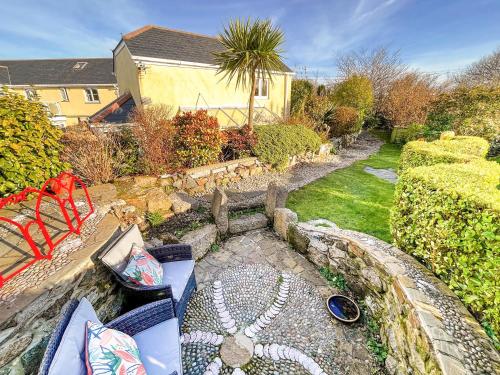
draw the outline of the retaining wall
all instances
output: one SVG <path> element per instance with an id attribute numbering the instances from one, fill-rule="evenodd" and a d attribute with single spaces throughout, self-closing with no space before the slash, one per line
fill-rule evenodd
<path id="1" fill-rule="evenodd" d="M 413 258 L 389 244 L 370 236 L 352 231 L 342 230 L 325 221 L 298 224 L 296 214 L 287 208 L 279 208 L 274 211 L 274 227 L 278 234 L 319 268 L 326 267 L 342 274 L 353 291 L 364 299 L 368 308 L 381 323 L 381 336 L 389 351 L 386 366 L 390 374 L 441 374 L 450 375 L 473 374 L 500 374 L 500 357 L 482 328 L 448 287 Z"/>

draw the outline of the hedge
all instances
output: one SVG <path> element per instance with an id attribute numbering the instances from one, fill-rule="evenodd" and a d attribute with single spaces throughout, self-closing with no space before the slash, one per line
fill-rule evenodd
<path id="1" fill-rule="evenodd" d="M 446 283 L 479 318 L 488 321 L 498 336 L 500 329 L 500 272 L 500 191 L 498 187 L 500 179 L 500 164 L 483 160 L 478 160 L 467 164 L 442 164 L 407 169 L 400 177 L 395 191 L 395 202 L 391 215 L 391 231 L 397 246 L 420 260 Z"/>
<path id="2" fill-rule="evenodd" d="M 405 145 L 401 154 L 399 169 L 400 173 L 409 168 L 432 165 L 440 163 L 466 163 L 486 157 L 489 147 L 489 145 L 487 141 L 479 137 L 470 137 L 462 136 L 447 140 L 439 140 L 431 142 L 416 141 L 410 142 Z"/>
<path id="3" fill-rule="evenodd" d="M 289 161 L 289 157 L 304 154 L 308 152 L 317 152 L 321 144 L 321 139 L 313 130 L 300 125 L 292 125 L 275 124 L 271 125 L 263 125 L 254 127 L 257 135 L 257 142 L 253 149 L 254 154 L 258 157 L 260 161 L 267 163 L 280 170 L 285 169 L 288 165 Z"/>

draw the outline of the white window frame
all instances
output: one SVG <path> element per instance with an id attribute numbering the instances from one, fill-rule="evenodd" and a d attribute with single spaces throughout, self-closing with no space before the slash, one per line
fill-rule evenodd
<path id="1" fill-rule="evenodd" d="M 69 98 L 67 90 L 65 87 L 61 87 L 63 88 L 60 88 L 61 101 L 65 102 L 69 102 Z"/>
<path id="2" fill-rule="evenodd" d="M 255 99 L 268 99 L 269 97 L 269 80 L 264 78 L 258 78 L 257 84 L 256 87 L 257 95 L 254 95 Z M 262 95 L 263 93 L 263 87 L 266 87 L 266 95 Z"/>
<path id="3" fill-rule="evenodd" d="M 89 87 L 84 89 L 85 102 L 88 103 L 100 103 L 99 92 L 98 94 L 98 89 L 94 87 Z M 94 93 L 94 89 L 95 91 L 95 96 Z"/>
<path id="4" fill-rule="evenodd" d="M 28 88 L 24 90 L 25 97 L 30 101 L 32 101 L 36 100 L 37 95 L 36 90 L 31 88 Z"/>

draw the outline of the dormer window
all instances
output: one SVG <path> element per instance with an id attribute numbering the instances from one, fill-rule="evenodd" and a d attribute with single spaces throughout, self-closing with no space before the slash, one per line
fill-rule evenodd
<path id="1" fill-rule="evenodd" d="M 87 67 L 88 62 L 78 62 L 73 66 L 73 70 L 81 70 L 85 69 L 86 65 Z"/>

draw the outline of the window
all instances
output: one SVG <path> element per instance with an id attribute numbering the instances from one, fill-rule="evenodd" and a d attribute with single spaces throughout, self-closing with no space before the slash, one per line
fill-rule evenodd
<path id="1" fill-rule="evenodd" d="M 99 99 L 98 90 L 95 88 L 86 88 L 85 91 L 86 102 L 89 103 L 99 103 Z"/>
<path id="2" fill-rule="evenodd" d="M 33 89 L 25 89 L 25 95 L 28 100 L 33 101 L 37 99 L 37 95 L 35 90 Z"/>
<path id="3" fill-rule="evenodd" d="M 61 100 L 65 102 L 68 102 L 69 101 L 69 97 L 67 91 L 67 89 L 65 88 L 60 88 Z"/>
<path id="4" fill-rule="evenodd" d="M 257 98 L 268 98 L 268 81 L 267 79 L 259 78 L 256 85 L 255 92 L 254 96 Z"/>

